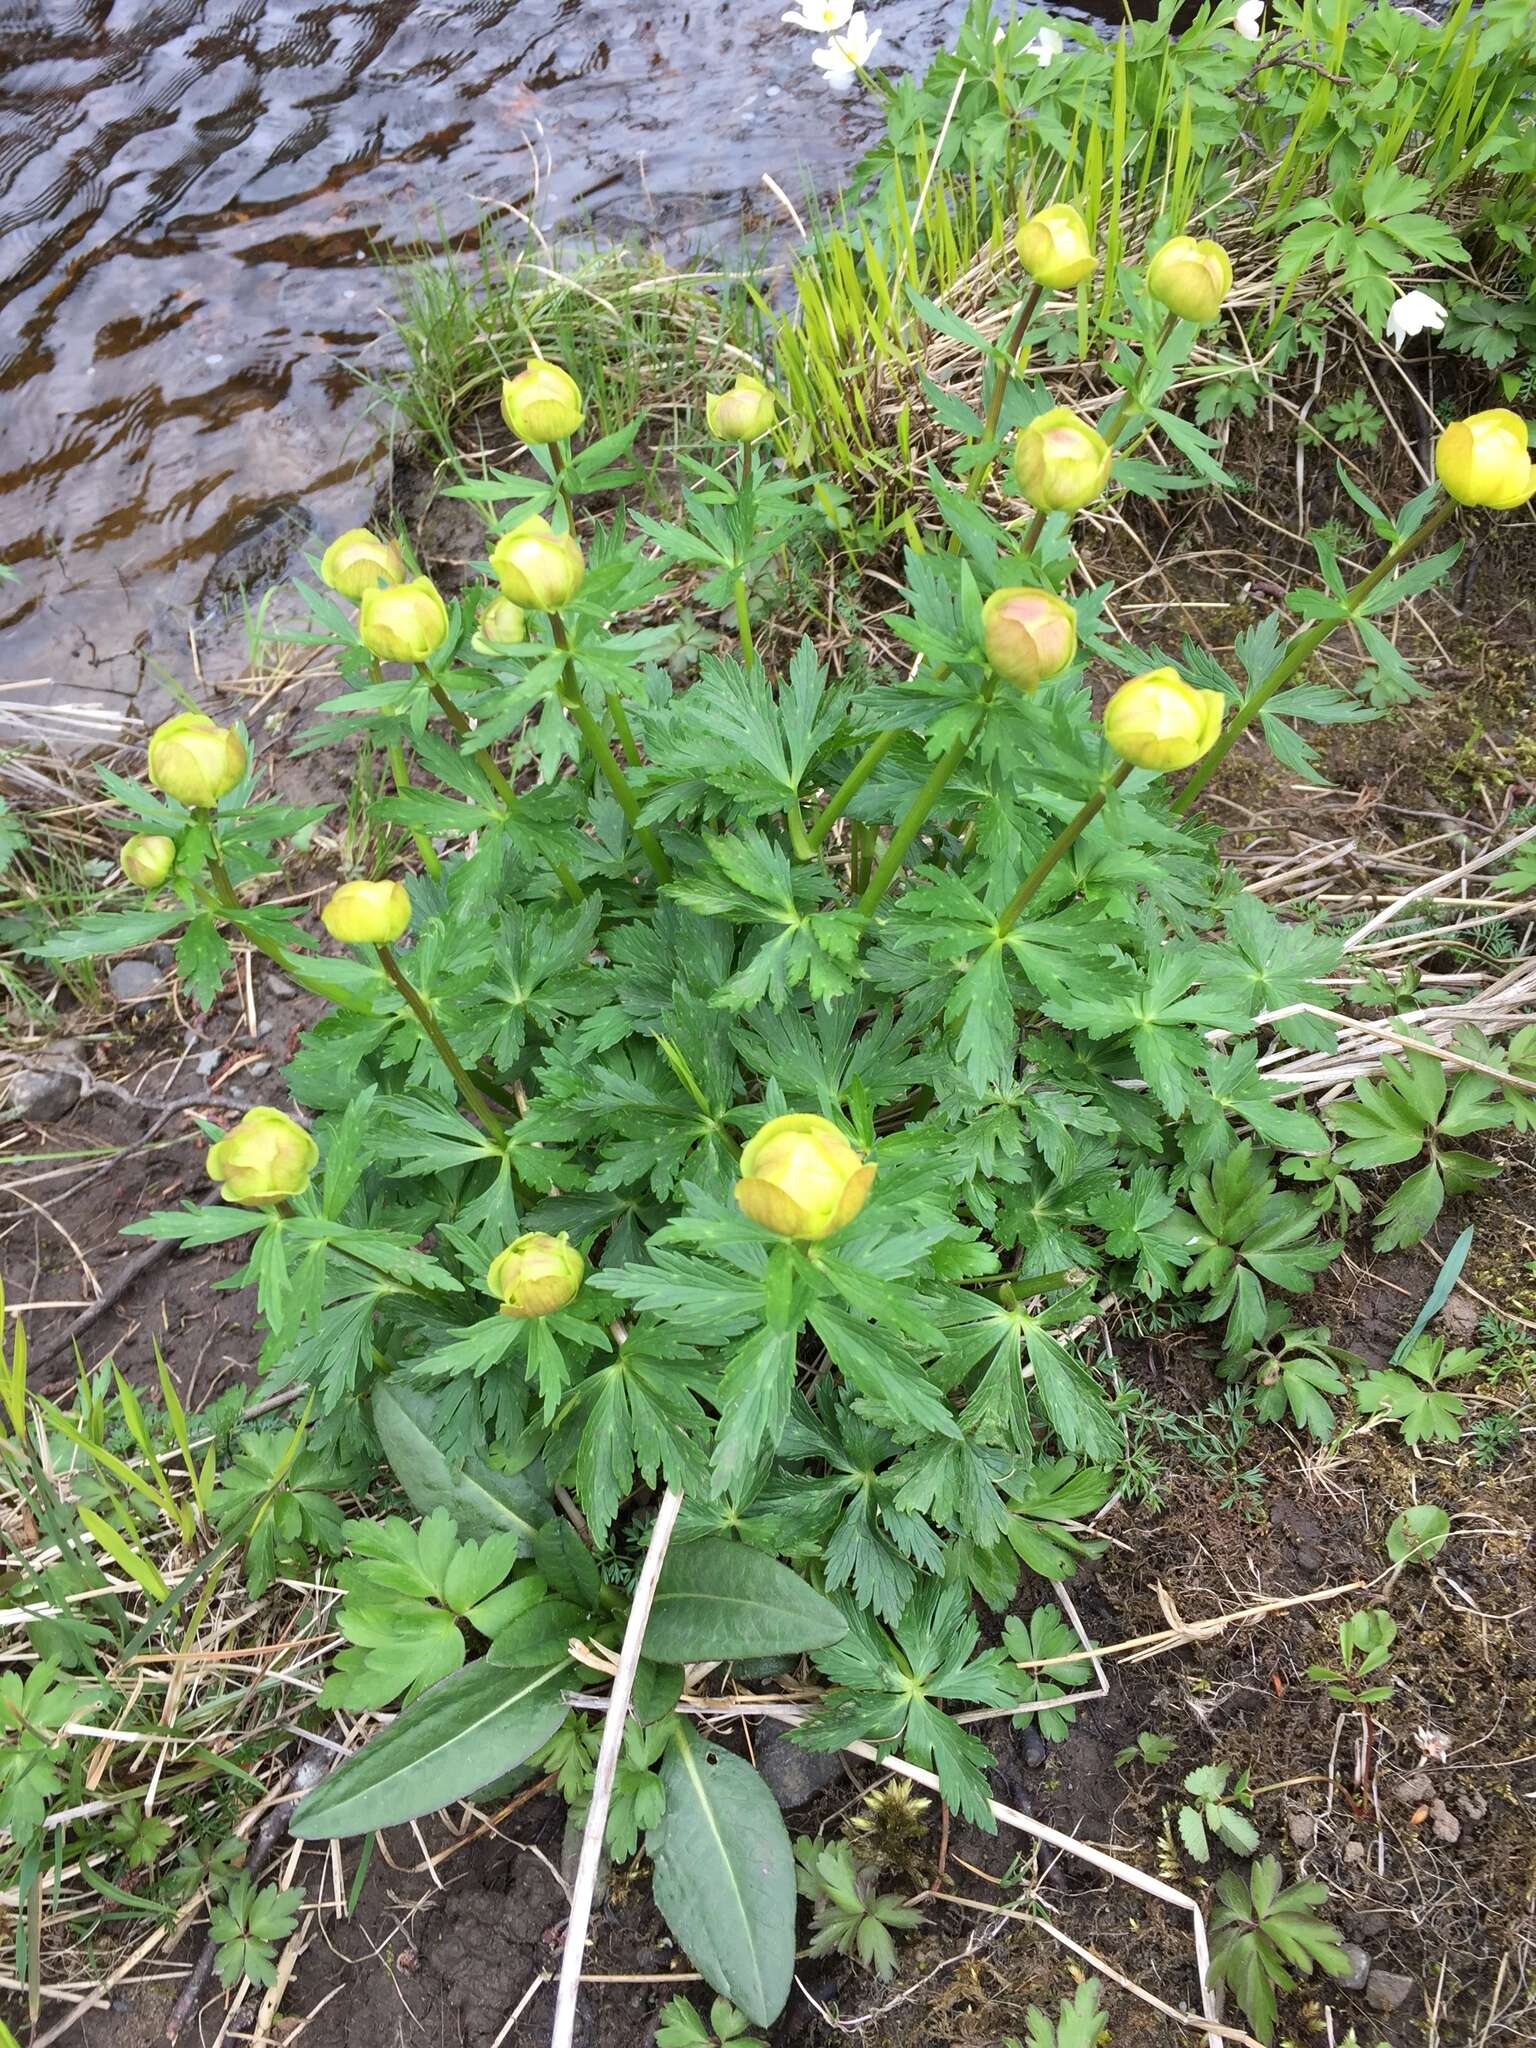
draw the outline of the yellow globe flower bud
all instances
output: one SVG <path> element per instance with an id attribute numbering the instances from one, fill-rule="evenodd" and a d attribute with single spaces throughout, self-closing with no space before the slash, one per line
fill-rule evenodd
<path id="1" fill-rule="evenodd" d="M 127 878 L 145 890 L 157 888 L 167 879 L 174 865 L 177 849 L 175 841 L 168 836 L 156 834 L 137 834 L 124 844 L 119 856 L 119 866 Z"/>
<path id="2" fill-rule="evenodd" d="M 1511 410 L 1496 407 L 1451 424 L 1438 436 L 1435 452 L 1436 475 L 1451 497 L 1462 505 L 1508 510 L 1524 504 L 1536 490 L 1536 474 L 1529 449 L 1527 424 Z"/>
<path id="3" fill-rule="evenodd" d="M 1047 590 L 1024 586 L 1011 586 L 994 591 L 983 604 L 983 645 L 989 665 L 1005 680 L 1028 693 L 1069 666 L 1078 648 L 1075 608 Z"/>
<path id="4" fill-rule="evenodd" d="M 487 1287 L 500 1299 L 502 1314 L 524 1319 L 544 1316 L 570 1305 L 579 1291 L 585 1271 L 584 1259 L 563 1233 L 557 1237 L 540 1231 L 520 1235 L 493 1260 L 486 1274 Z"/>
<path id="5" fill-rule="evenodd" d="M 231 1130 L 208 1150 L 206 1165 L 210 1177 L 220 1184 L 223 1200 L 249 1206 L 260 1206 L 295 1197 L 306 1189 L 320 1153 L 313 1137 L 293 1119 L 273 1108 L 261 1106 L 249 1110 Z"/>
<path id="6" fill-rule="evenodd" d="M 772 430 L 777 418 L 776 400 L 769 387 L 755 375 L 739 374 L 731 390 L 706 395 L 706 415 L 709 431 L 719 439 L 744 443 L 755 441 Z"/>
<path id="7" fill-rule="evenodd" d="M 1060 405 L 1033 419 L 1016 436 L 1012 464 L 1019 491 L 1038 511 L 1076 511 L 1097 497 L 1104 488 L 1110 473 L 1112 451 L 1096 430 Z"/>
<path id="8" fill-rule="evenodd" d="M 508 429 L 521 440 L 531 445 L 558 442 L 577 432 L 584 418 L 584 399 L 579 385 L 561 366 L 540 358 L 533 358 L 516 377 L 501 381 L 501 412 Z"/>
<path id="9" fill-rule="evenodd" d="M 1121 758 L 1140 768 L 1165 771 L 1189 767 L 1209 751 L 1220 733 L 1225 702 L 1219 692 L 1192 687 L 1169 666 L 1133 678 L 1114 693 L 1104 711 L 1103 730 L 1108 743 Z"/>
<path id="10" fill-rule="evenodd" d="M 162 723 L 152 734 L 147 747 L 147 774 L 151 784 L 191 809 L 211 807 L 238 784 L 246 772 L 248 754 L 237 732 L 221 727 L 202 713 L 181 713 Z"/>
<path id="11" fill-rule="evenodd" d="M 1023 267 L 1038 284 L 1053 290 L 1067 289 L 1093 273 L 1098 259 L 1085 222 L 1079 211 L 1071 204 L 1057 203 L 1046 206 L 1022 222 L 1017 230 L 1015 248 Z"/>
<path id="12" fill-rule="evenodd" d="M 571 534 L 556 533 L 545 519 L 535 514 L 499 537 L 490 553 L 490 564 L 506 597 L 527 610 L 554 611 L 563 607 L 579 590 L 586 571 L 580 546 Z"/>
<path id="13" fill-rule="evenodd" d="M 406 568 L 399 548 L 393 540 L 382 540 L 366 529 L 351 529 L 338 536 L 326 549 L 321 559 L 321 577 L 328 587 L 350 600 L 357 601 L 370 589 L 400 585 L 406 578 Z"/>
<path id="14" fill-rule="evenodd" d="M 812 1114 L 789 1114 L 770 1119 L 743 1148 L 740 1177 L 733 1191 L 739 1207 L 754 1222 L 784 1237 L 811 1240 L 826 1239 L 854 1218 L 863 1207 L 875 1176 L 876 1166 L 866 1163 L 831 1121 Z"/>
<path id="15" fill-rule="evenodd" d="M 1214 240 L 1200 240 L 1187 236 L 1175 236 L 1158 247 L 1147 264 L 1146 281 L 1150 294 L 1179 319 L 1204 324 L 1217 316 L 1232 285 L 1232 266 L 1226 251 Z"/>
<path id="16" fill-rule="evenodd" d="M 378 660 L 422 665 L 445 642 L 449 632 L 449 616 L 444 600 L 428 577 L 420 576 L 394 587 L 365 589 L 359 601 L 358 631 L 364 647 Z"/>
<path id="17" fill-rule="evenodd" d="M 391 945 L 407 931 L 411 920 L 411 903 L 405 888 L 395 880 L 370 881 L 358 880 L 338 886 L 321 909 L 321 920 L 327 932 L 340 943 L 355 945 Z"/>
<path id="18" fill-rule="evenodd" d="M 494 596 L 485 603 L 479 613 L 473 643 L 476 651 L 493 655 L 497 652 L 523 643 L 528 635 L 523 609 L 506 596 Z"/>

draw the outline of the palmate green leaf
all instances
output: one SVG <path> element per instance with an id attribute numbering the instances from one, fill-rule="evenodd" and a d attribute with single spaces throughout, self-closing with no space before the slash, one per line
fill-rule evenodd
<path id="1" fill-rule="evenodd" d="M 137 950 L 166 935 L 187 921 L 190 913 L 186 907 L 177 906 L 166 909 L 91 912 L 52 934 L 38 946 L 26 949 L 36 957 L 64 963 Z"/>
<path id="2" fill-rule="evenodd" d="M 1203 993 L 1213 1004 L 1231 1008 L 1246 1020 L 1305 1002 L 1327 1010 L 1336 1007 L 1324 981 L 1338 969 L 1343 940 L 1301 924 L 1285 922 L 1258 897 L 1241 892 L 1225 907 L 1225 941 L 1200 948 L 1197 958 Z M 1278 1018 L 1271 1027 L 1285 1042 L 1312 1049 L 1330 1049 L 1336 1041 L 1335 1028 L 1319 1018 L 1298 1016 Z"/>
<path id="3" fill-rule="evenodd" d="M 1033 1723 L 1048 1742 L 1061 1742 L 1076 1719 L 1076 1706 L 1050 1706 L 1064 1695 L 1088 1688 L 1093 1676 L 1091 1661 L 1080 1654 L 1068 1662 L 1052 1663 L 1047 1671 L 1018 1670 L 1013 1678 L 1022 1711 L 1014 1716 L 1013 1725 L 1021 1728 Z M 1002 1644 L 1006 1655 L 1020 1664 L 1063 1657 L 1080 1649 L 1079 1639 L 1053 1602 L 1034 1609 L 1027 1624 L 1018 1616 L 1010 1614 L 1004 1622 Z"/>
<path id="4" fill-rule="evenodd" d="M 1113 1460 L 1121 1450 L 1121 1435 L 1109 1412 L 1108 1403 L 1090 1369 L 1033 1318 L 1020 1320 L 1024 1349 L 1033 1373 L 1034 1387 L 1043 1408 L 1063 1448 L 1091 1459 Z"/>
<path id="5" fill-rule="evenodd" d="M 707 1448 L 712 1429 L 696 1395 L 708 1382 L 688 1347 L 641 1329 L 615 1351 L 611 1362 L 591 1372 L 574 1390 L 561 1415 L 581 1422 L 575 1462 L 576 1495 L 599 1541 L 605 1536 L 637 1472 L 650 1485 L 660 1476 L 681 1492 L 704 1492 L 708 1484 Z"/>
<path id="6" fill-rule="evenodd" d="M 1440 1339 L 1421 1335 L 1391 1369 L 1367 1374 L 1355 1381 L 1355 1400 L 1362 1414 L 1387 1413 L 1401 1424 L 1404 1440 L 1412 1446 L 1422 1441 L 1453 1441 L 1459 1436 L 1466 1405 L 1460 1397 L 1445 1390 L 1444 1382 L 1475 1370 L 1485 1356 L 1480 1349 L 1446 1349 Z"/>
<path id="7" fill-rule="evenodd" d="M 758 1550 L 723 1537 L 706 1537 L 671 1547 L 664 1565 L 642 1648 L 645 1658 L 671 1663 L 778 1655 L 822 1648 L 846 1633 L 847 1624 L 838 1609 L 788 1568 Z"/>
<path id="8" fill-rule="evenodd" d="M 762 1447 L 776 1445 L 788 1415 L 794 1380 L 797 1332 L 764 1327 L 750 1334 L 725 1363 L 716 1400 L 723 1420 L 716 1437 L 712 1467 L 712 1491 L 727 1494 L 749 1473 Z"/>
<path id="9" fill-rule="evenodd" d="M 1229 997 L 1208 994 L 1198 985 L 1205 971 L 1205 958 L 1193 949 L 1170 945 L 1139 969 L 1127 966 L 1104 978 L 1092 994 L 1046 995 L 1041 1006 L 1055 1019 L 1096 1039 L 1124 1040 L 1152 1092 L 1172 1116 L 1180 1115 L 1189 1105 L 1206 1048 L 1199 1031 L 1214 1028 L 1245 1030 L 1251 1018 Z"/>
<path id="10" fill-rule="evenodd" d="M 175 950 L 177 972 L 190 990 L 198 1007 L 204 1009 L 211 1007 L 233 958 L 212 913 L 203 912 L 193 918 L 182 933 Z"/>

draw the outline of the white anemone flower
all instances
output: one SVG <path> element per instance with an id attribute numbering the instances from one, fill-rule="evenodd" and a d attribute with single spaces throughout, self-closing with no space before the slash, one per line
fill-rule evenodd
<path id="1" fill-rule="evenodd" d="M 830 36 L 828 46 L 812 52 L 812 61 L 823 73 L 828 84 L 840 90 L 850 84 L 861 67 L 866 67 L 880 36 L 880 30 L 870 31 L 865 11 L 853 12 L 844 29 Z"/>
<path id="2" fill-rule="evenodd" d="M 1248 40 L 1259 40 L 1263 28 L 1264 0 L 1242 0 L 1233 17 L 1232 26 L 1241 37 Z"/>
<path id="3" fill-rule="evenodd" d="M 854 0 L 801 0 L 801 4 L 782 15 L 781 20 L 786 24 L 817 34 L 833 34 L 847 26 L 854 9 Z"/>
<path id="4" fill-rule="evenodd" d="M 1039 68 L 1048 68 L 1055 58 L 1062 54 L 1065 47 L 1064 40 L 1060 33 L 1050 26 L 1045 26 L 1024 46 L 1024 54 L 1033 56 Z"/>
<path id="5" fill-rule="evenodd" d="M 1430 294 L 1416 289 L 1397 298 L 1388 312 L 1385 330 L 1386 336 L 1400 353 L 1406 340 L 1426 331 L 1439 332 L 1444 326 L 1448 309 Z"/>

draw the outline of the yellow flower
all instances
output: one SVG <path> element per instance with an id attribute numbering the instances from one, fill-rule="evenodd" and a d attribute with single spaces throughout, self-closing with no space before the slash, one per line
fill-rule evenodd
<path id="1" fill-rule="evenodd" d="M 1526 423 L 1511 410 L 1495 407 L 1451 424 L 1438 437 L 1435 452 L 1435 472 L 1450 496 L 1460 504 L 1508 511 L 1525 503 L 1536 490 L 1536 471 L 1533 467 Z"/>
<path id="2" fill-rule="evenodd" d="M 556 533 L 545 519 L 535 514 L 499 537 L 490 553 L 490 565 L 506 596 L 523 608 L 544 611 L 558 611 L 575 596 L 584 578 L 585 566 L 580 546 L 571 534 Z"/>
<path id="3" fill-rule="evenodd" d="M 501 414 L 510 431 L 527 444 L 548 444 L 568 438 L 580 428 L 584 415 L 584 401 L 580 387 L 562 367 L 536 357 L 514 378 L 501 381 Z"/>
<path id="4" fill-rule="evenodd" d="M 834 1124 L 819 1115 L 789 1114 L 770 1119 L 744 1147 L 734 1195 L 739 1207 L 755 1223 L 784 1237 L 812 1240 L 825 1239 L 853 1219 L 863 1207 L 877 1171 L 848 1142 Z"/>
<path id="5" fill-rule="evenodd" d="M 238 734 L 200 713 L 181 713 L 162 723 L 150 737 L 147 750 L 147 775 L 153 785 L 190 808 L 210 808 L 239 783 L 247 769 L 247 751 Z"/>
<path id="6" fill-rule="evenodd" d="M 585 1268 L 582 1256 L 563 1233 L 556 1237 L 540 1231 L 520 1235 L 493 1260 L 486 1274 L 487 1287 L 500 1299 L 502 1314 L 524 1319 L 544 1316 L 564 1308 L 575 1299 L 582 1283 Z"/>
<path id="7" fill-rule="evenodd" d="M 1192 687 L 1169 666 L 1144 673 L 1126 682 L 1110 699 L 1103 716 L 1103 732 L 1114 752 L 1137 767 L 1162 771 L 1189 767 L 1207 753 L 1220 733 L 1225 702 L 1219 692 Z"/>
<path id="8" fill-rule="evenodd" d="M 1216 318 L 1231 287 L 1233 274 L 1230 259 L 1220 243 L 1177 235 L 1161 245 L 1149 259 L 1146 276 L 1148 290 L 1166 309 L 1186 321 L 1203 324 Z"/>
<path id="9" fill-rule="evenodd" d="M 719 439 L 746 443 L 757 440 L 773 428 L 777 415 L 776 400 L 767 385 L 754 375 L 739 374 L 730 391 L 706 395 L 706 415 L 709 431 Z"/>
<path id="10" fill-rule="evenodd" d="M 1025 269 L 1038 284 L 1053 290 L 1067 289 L 1093 273 L 1098 259 L 1082 214 L 1071 204 L 1057 203 L 1046 206 L 1021 223 L 1016 234 L 1016 251 Z"/>
<path id="11" fill-rule="evenodd" d="M 1113 453 L 1098 432 L 1065 407 L 1056 406 L 1028 423 L 1016 437 L 1013 456 L 1014 475 L 1020 492 L 1038 511 L 1076 511 L 1100 495 L 1108 479 Z"/>
<path id="12" fill-rule="evenodd" d="M 411 920 L 411 903 L 405 888 L 395 880 L 357 880 L 338 886 L 321 909 L 321 921 L 331 937 L 346 945 L 391 945 L 407 931 Z"/>
<path id="13" fill-rule="evenodd" d="M 480 610 L 473 642 L 476 651 L 493 655 L 502 650 L 523 643 L 527 635 L 526 619 L 521 607 L 504 595 L 491 597 Z"/>
<path id="14" fill-rule="evenodd" d="M 449 636 L 449 617 L 445 602 L 428 577 L 420 576 L 395 587 L 364 590 L 359 602 L 358 632 L 365 649 L 378 660 L 415 664 L 425 663 Z"/>
<path id="15" fill-rule="evenodd" d="M 983 604 L 983 645 L 989 665 L 1003 678 L 1028 694 L 1069 666 L 1077 648 L 1075 608 L 1047 590 L 1024 586 L 1011 586 L 994 591 Z"/>
<path id="16" fill-rule="evenodd" d="M 351 529 L 338 536 L 325 550 L 321 563 L 321 576 L 326 585 L 348 599 L 358 601 L 366 591 L 379 587 L 392 587 L 405 581 L 406 571 L 400 549 L 393 540 L 382 540 L 366 529 Z"/>
<path id="17" fill-rule="evenodd" d="M 137 834 L 124 844 L 119 856 L 119 866 L 127 878 L 146 890 L 157 888 L 167 879 L 174 864 L 177 850 L 175 841 L 168 836 L 156 834 Z"/>
<path id="18" fill-rule="evenodd" d="M 220 1183 L 223 1200 L 252 1207 L 270 1204 L 299 1195 L 306 1189 L 320 1153 L 313 1137 L 293 1119 L 273 1108 L 261 1106 L 249 1110 L 231 1131 L 209 1149 L 206 1162 L 210 1178 Z"/>

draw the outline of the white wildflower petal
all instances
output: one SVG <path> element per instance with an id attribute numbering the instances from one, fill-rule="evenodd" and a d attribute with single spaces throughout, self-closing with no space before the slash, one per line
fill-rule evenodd
<path id="1" fill-rule="evenodd" d="M 1448 309 L 1430 294 L 1419 290 L 1413 290 L 1397 298 L 1388 312 L 1385 331 L 1387 337 L 1400 352 L 1406 340 L 1424 332 L 1439 332 L 1444 326 Z"/>
<path id="2" fill-rule="evenodd" d="M 1039 68 L 1047 68 L 1065 49 L 1064 38 L 1053 28 L 1045 26 L 1025 45 L 1024 54 L 1034 56 Z"/>
<path id="3" fill-rule="evenodd" d="M 847 24 L 853 12 L 855 0 L 801 0 L 800 6 L 785 13 L 780 19 L 786 24 L 818 34 L 836 32 Z"/>
<path id="4" fill-rule="evenodd" d="M 1233 17 L 1232 26 L 1239 35 L 1248 40 L 1258 40 L 1263 30 L 1264 0 L 1242 0 Z"/>

